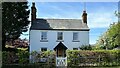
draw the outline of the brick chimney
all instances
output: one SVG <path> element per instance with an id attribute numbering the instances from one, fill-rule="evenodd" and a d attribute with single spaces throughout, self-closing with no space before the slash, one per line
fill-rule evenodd
<path id="1" fill-rule="evenodd" d="M 36 11 L 35 2 L 32 3 L 31 12 L 31 21 L 35 20 L 36 18 Z"/>
<path id="2" fill-rule="evenodd" d="M 82 16 L 83 23 L 86 23 L 87 25 L 87 14 L 85 10 L 84 9 Z"/>

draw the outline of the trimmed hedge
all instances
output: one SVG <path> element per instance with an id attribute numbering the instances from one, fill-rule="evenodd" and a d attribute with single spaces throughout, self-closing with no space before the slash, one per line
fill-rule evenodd
<path id="1" fill-rule="evenodd" d="M 73 65 L 88 64 L 92 64 L 98 66 L 107 66 L 120 65 L 120 50 L 69 50 L 67 51 L 68 61 L 68 65 L 71 65 L 69 66 Z"/>
<path id="2" fill-rule="evenodd" d="M 2 63 L 5 64 L 11 64 L 16 63 L 25 64 L 29 63 L 29 52 L 27 51 L 21 51 L 23 50 L 17 52 L 17 53 L 13 51 L 11 52 L 7 51 L 3 51 L 2 54 Z"/>
<path id="3" fill-rule="evenodd" d="M 91 66 L 116 66 L 120 65 L 120 50 L 67 50 L 68 66 L 88 66 L 86 65 Z M 17 56 L 18 60 L 19 58 L 18 63 L 24 64 L 25 62 L 27 65 L 28 61 L 29 58 L 28 57 L 30 54 L 27 52 L 21 51 L 17 53 L 5 52 L 3 52 L 3 64 L 13 64 L 16 57 L 14 56 Z M 36 58 L 40 59 L 38 58 L 42 58 L 44 57 L 48 58 L 48 56 L 51 56 L 51 59 L 48 60 L 51 61 L 55 62 L 55 52 L 51 51 L 45 51 L 47 52 L 42 53 L 44 52 L 40 53 L 35 53 L 37 54 L 36 57 Z"/>

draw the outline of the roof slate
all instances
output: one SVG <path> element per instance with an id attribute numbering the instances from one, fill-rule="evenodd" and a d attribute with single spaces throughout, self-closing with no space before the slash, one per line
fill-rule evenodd
<path id="1" fill-rule="evenodd" d="M 33 30 L 45 30 L 56 29 L 60 30 L 58 29 L 63 29 L 67 30 L 71 29 L 75 29 L 78 30 L 76 29 L 81 30 L 83 29 L 84 30 L 89 30 L 89 29 L 86 23 L 82 23 L 82 20 L 80 19 L 37 19 L 33 21 L 30 29 Z"/>

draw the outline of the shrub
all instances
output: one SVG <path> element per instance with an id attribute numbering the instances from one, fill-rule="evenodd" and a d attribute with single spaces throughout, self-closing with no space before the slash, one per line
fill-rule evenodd
<path id="1" fill-rule="evenodd" d="M 88 50 L 68 50 L 67 52 L 68 60 L 68 64 L 71 65 L 80 65 L 81 63 L 96 64 L 105 66 L 106 65 L 119 65 L 120 63 L 120 50 L 90 50 L 92 51 Z"/>
<path id="2" fill-rule="evenodd" d="M 16 53 L 12 51 L 12 52 L 7 51 L 3 51 L 2 53 L 2 57 L 3 61 L 2 62 L 3 64 L 7 64 L 20 63 L 28 63 L 29 61 L 29 52 L 27 51 L 20 51 L 22 50 L 19 51 Z"/>
<path id="3" fill-rule="evenodd" d="M 78 47 L 82 50 L 92 50 L 92 46 L 90 45 L 83 45 L 80 47 Z"/>
<path id="4" fill-rule="evenodd" d="M 2 54 L 2 62 L 3 64 L 7 64 L 14 63 L 15 62 L 15 58 L 16 58 L 15 52 L 13 52 L 3 51 Z"/>
<path id="5" fill-rule="evenodd" d="M 30 52 L 26 51 L 19 50 L 17 54 L 16 52 L 16 54 L 18 58 L 18 63 L 22 64 L 21 63 L 23 64 L 26 63 L 30 62 L 29 61 L 29 53 Z"/>

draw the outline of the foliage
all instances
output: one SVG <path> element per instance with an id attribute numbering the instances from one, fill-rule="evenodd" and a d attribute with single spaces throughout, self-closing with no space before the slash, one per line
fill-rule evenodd
<path id="1" fill-rule="evenodd" d="M 16 58 L 15 52 L 11 52 L 3 51 L 2 54 L 2 63 L 5 64 L 10 64 L 15 62 L 15 58 Z"/>
<path id="2" fill-rule="evenodd" d="M 28 9 L 28 7 L 27 2 L 2 2 L 2 45 L 3 49 L 1 49 L 5 51 L 5 43 L 7 39 L 7 41 L 11 39 L 13 40 L 18 38 L 22 33 L 22 32 L 26 32 L 28 29 L 27 30 L 28 26 L 28 25 L 30 21 L 28 20 L 29 16 L 29 12 L 30 12 Z"/>
<path id="3" fill-rule="evenodd" d="M 9 68 L 7 67 L 12 68 L 56 68 L 56 66 L 55 65 L 41 64 L 22 64 L 14 65 L 16 64 L 12 65 L 7 65 L 3 64 L 2 67 L 3 68 Z M 94 66 L 89 67 L 85 67 L 81 66 L 83 67 L 79 66 L 67 66 L 67 68 L 120 68 L 120 66 L 113 66 L 109 67 L 111 66 L 105 67 L 101 66 L 103 67 L 92 67 Z M 60 67 L 63 68 L 65 67 Z"/>
<path id="4" fill-rule="evenodd" d="M 40 60 L 42 58 L 48 58 L 49 61 L 47 62 L 55 62 L 55 56 L 56 56 L 54 51 L 51 51 L 50 50 L 41 52 L 33 51 L 31 53 L 31 57 L 32 61 L 30 61 L 34 63 L 37 62 L 41 62 L 37 60 Z"/>
<path id="5" fill-rule="evenodd" d="M 29 58 L 29 52 L 27 51 L 20 51 L 22 50 L 18 51 L 18 53 L 16 53 L 12 51 L 11 52 L 9 51 L 3 51 L 2 53 L 2 57 L 3 61 L 2 62 L 3 64 L 7 64 L 20 63 L 28 63 L 29 61 L 28 62 Z"/>
<path id="6" fill-rule="evenodd" d="M 19 50 L 18 53 L 16 53 L 18 57 L 18 63 L 22 64 L 21 63 L 23 64 L 28 63 L 29 63 L 29 53 L 30 52 L 26 51 Z"/>
<path id="7" fill-rule="evenodd" d="M 79 65 L 83 63 L 86 64 L 84 63 L 93 64 L 97 64 L 98 67 L 99 65 L 102 66 L 110 65 L 108 66 L 113 65 L 120 65 L 120 50 L 90 50 L 92 51 L 86 50 L 69 50 L 67 51 L 68 61 L 68 65 L 72 66 L 77 65 Z"/>
<path id="8" fill-rule="evenodd" d="M 116 23 L 118 24 L 112 24 L 108 31 L 108 36 L 109 40 L 107 41 L 109 41 L 109 45 L 112 45 L 108 47 L 113 48 L 115 48 L 119 46 L 120 46 L 120 23 Z"/>
<path id="9" fill-rule="evenodd" d="M 107 66 L 116 65 L 120 65 L 120 50 L 67 50 L 67 56 L 68 66 L 75 66 L 75 65 L 77 66 L 81 64 L 95 64 L 97 66 L 105 66 L 109 65 Z M 10 64 L 15 62 L 11 62 L 11 60 L 15 60 L 17 58 L 13 57 L 17 55 L 18 63 L 23 64 L 27 63 L 29 58 L 27 57 L 30 55 L 27 51 L 20 51 L 16 54 L 14 54 L 14 56 L 10 54 L 12 52 L 8 52 L 4 51 L 3 54 L 3 61 L 4 63 L 2 64 Z M 41 53 L 34 51 L 31 53 L 32 56 L 36 56 L 37 60 L 39 60 L 39 58 L 43 58 L 45 57 L 49 59 L 48 61 L 47 59 L 47 62 L 43 64 L 47 64 L 51 62 L 54 63 L 55 63 L 55 52 L 51 51 L 41 52 Z M 37 62 L 34 64 L 38 64 L 41 62 Z"/>
<path id="10" fill-rule="evenodd" d="M 55 56 L 55 53 L 52 51 L 48 51 L 50 50 L 42 52 L 42 55 L 40 56 L 44 57 Z"/>
<path id="11" fill-rule="evenodd" d="M 98 48 L 99 49 L 113 49 L 117 47 L 120 47 L 120 21 L 116 22 L 112 23 L 114 24 L 110 24 L 110 26 L 108 30 L 104 33 L 101 35 L 96 44 L 96 45 Z M 115 11 L 115 15 L 119 18 L 120 16 L 120 12 Z"/>
<path id="12" fill-rule="evenodd" d="M 90 45 L 83 45 L 80 47 L 78 47 L 82 50 L 92 50 L 92 46 Z"/>
<path id="13" fill-rule="evenodd" d="M 104 33 L 102 34 L 96 44 L 96 47 L 97 45 L 99 49 L 113 49 L 117 47 L 120 47 L 120 41 L 119 43 L 120 39 L 120 23 L 115 23 L 111 24 L 109 29 Z"/>

